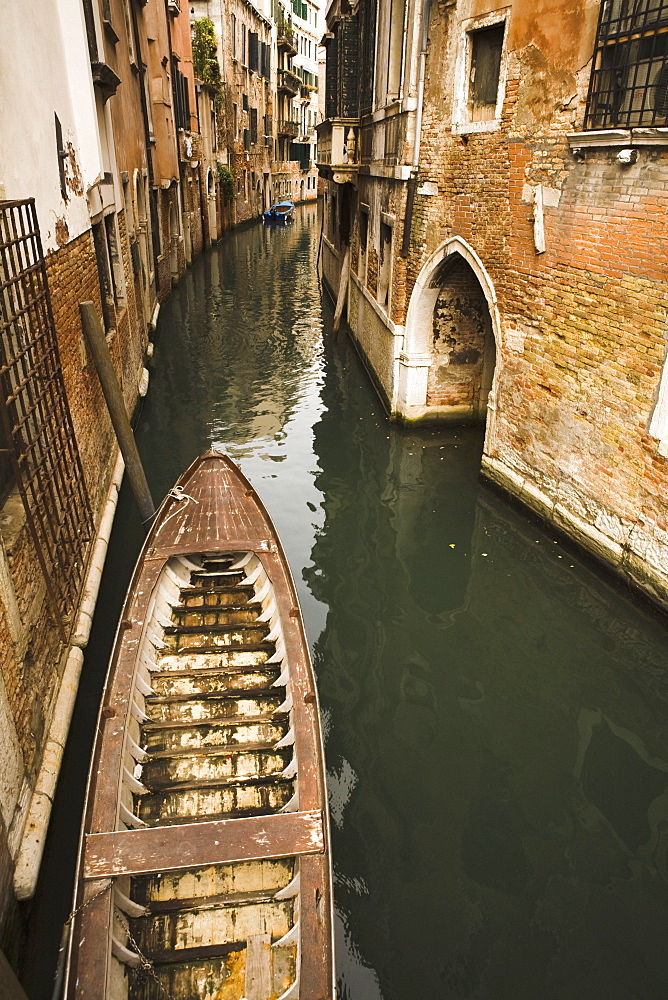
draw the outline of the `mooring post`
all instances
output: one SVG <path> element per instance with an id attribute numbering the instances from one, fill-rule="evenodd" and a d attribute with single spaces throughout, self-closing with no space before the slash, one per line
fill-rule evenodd
<path id="1" fill-rule="evenodd" d="M 336 305 L 333 322 L 333 332 L 337 333 L 338 331 L 346 299 L 348 288 L 350 253 L 350 245 L 348 245 L 345 251 L 340 276 L 340 281 Z"/>
<path id="2" fill-rule="evenodd" d="M 80 312 L 85 335 L 102 388 L 119 445 L 125 464 L 131 488 L 137 504 L 143 524 L 148 528 L 155 513 L 155 509 L 128 416 L 120 386 L 117 378 L 104 332 L 93 303 L 88 301 L 80 303 Z"/>

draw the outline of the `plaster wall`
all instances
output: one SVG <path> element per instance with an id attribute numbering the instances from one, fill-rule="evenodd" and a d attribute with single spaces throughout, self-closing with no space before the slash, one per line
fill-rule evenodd
<path id="1" fill-rule="evenodd" d="M 58 0 L 52 4 L 26 5 L 0 0 L 0 20 L 3 37 L 3 57 L 0 63 L 0 132 L 5 138 L 0 145 L 0 196 L 8 199 L 35 198 L 45 252 L 50 252 L 82 234 L 90 225 L 86 195 L 88 188 L 96 182 L 103 170 L 87 44 L 81 4 L 73 0 Z M 55 114 L 62 125 L 67 201 L 61 195 L 58 153 L 56 143 Z M 30 86 L 21 86 L 21 80 L 30 82 Z"/>

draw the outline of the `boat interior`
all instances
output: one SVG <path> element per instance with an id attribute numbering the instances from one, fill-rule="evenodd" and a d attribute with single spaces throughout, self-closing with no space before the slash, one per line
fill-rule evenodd
<path id="1" fill-rule="evenodd" d="M 186 838 L 199 822 L 265 816 L 300 809 L 290 679 L 276 598 L 260 558 L 251 552 L 172 557 L 163 568 L 151 600 L 136 661 L 132 703 L 128 709 L 117 830 L 183 826 Z M 299 996 L 299 855 L 123 876 L 115 880 L 110 972 L 107 995 L 114 1000 L 274 1000 Z"/>

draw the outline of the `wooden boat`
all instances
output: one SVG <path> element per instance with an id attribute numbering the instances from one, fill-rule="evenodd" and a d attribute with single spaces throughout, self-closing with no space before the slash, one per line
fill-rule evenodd
<path id="1" fill-rule="evenodd" d="M 285 224 L 292 219 L 295 207 L 294 203 L 290 201 L 283 201 L 275 204 L 262 214 L 265 223 L 272 223 Z"/>
<path id="2" fill-rule="evenodd" d="M 196 459 L 164 502 L 139 557 L 120 621 L 103 699 L 87 794 L 65 988 L 67 1000 L 325 1000 L 334 996 L 331 875 L 327 798 L 317 693 L 296 594 L 283 550 L 261 501 L 233 462 L 215 451 Z"/>

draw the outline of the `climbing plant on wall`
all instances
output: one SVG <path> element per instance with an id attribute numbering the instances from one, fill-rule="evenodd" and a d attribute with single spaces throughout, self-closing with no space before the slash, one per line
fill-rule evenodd
<path id="1" fill-rule="evenodd" d="M 223 164 L 218 164 L 218 176 L 219 182 L 222 192 L 223 200 L 225 205 L 231 204 L 234 194 L 234 177 L 232 172 L 229 167 Z"/>
<path id="2" fill-rule="evenodd" d="M 211 87 L 218 94 L 222 87 L 220 69 L 217 57 L 217 42 L 213 22 L 208 18 L 200 18 L 193 23 L 192 30 L 193 35 L 192 42 L 194 74 L 204 83 Z"/>

